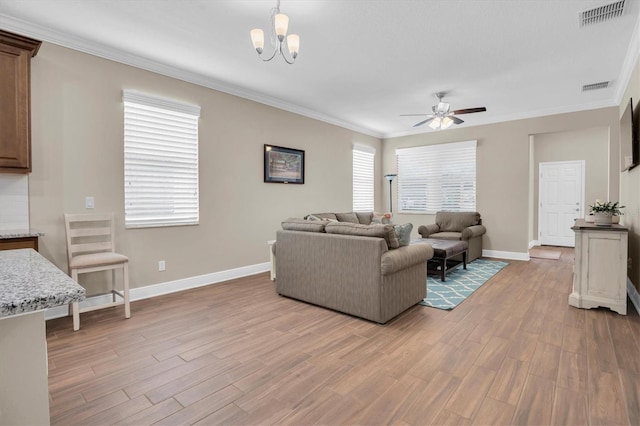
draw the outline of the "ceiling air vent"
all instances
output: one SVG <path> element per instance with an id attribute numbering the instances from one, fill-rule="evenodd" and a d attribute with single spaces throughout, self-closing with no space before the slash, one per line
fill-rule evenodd
<path id="1" fill-rule="evenodd" d="M 610 4 L 584 11 L 579 13 L 579 23 L 580 27 L 599 23 L 622 16 L 624 12 L 625 4 L 626 0 L 620 0 Z"/>
<path id="2" fill-rule="evenodd" d="M 609 81 L 603 81 L 605 82 L 600 82 L 596 83 L 588 84 L 582 86 L 582 90 L 583 92 L 596 90 L 608 88 L 610 83 Z"/>

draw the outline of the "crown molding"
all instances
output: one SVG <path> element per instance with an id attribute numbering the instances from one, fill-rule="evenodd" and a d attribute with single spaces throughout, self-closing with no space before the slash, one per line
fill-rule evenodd
<path id="1" fill-rule="evenodd" d="M 0 13 L 0 27 L 6 30 L 92 55 L 166 76 L 232 95 L 320 121 L 380 139 L 384 134 L 306 108 L 235 85 L 196 73 L 191 72 L 113 48 L 106 45 L 70 35 Z"/>

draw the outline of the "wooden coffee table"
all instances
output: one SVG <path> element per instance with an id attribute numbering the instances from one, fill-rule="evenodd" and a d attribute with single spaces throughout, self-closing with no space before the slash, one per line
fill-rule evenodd
<path id="1" fill-rule="evenodd" d="M 467 270 L 467 258 L 468 244 L 466 241 L 423 238 L 410 242 L 413 244 L 419 244 L 426 243 L 431 244 L 434 250 L 434 257 L 427 262 L 427 274 L 438 275 L 444 283 L 447 274 L 461 264 L 463 264 L 463 268 Z M 462 261 L 452 259 L 458 255 L 462 255 Z"/>

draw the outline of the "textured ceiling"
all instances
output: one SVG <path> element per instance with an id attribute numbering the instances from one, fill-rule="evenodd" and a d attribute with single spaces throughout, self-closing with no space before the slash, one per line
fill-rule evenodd
<path id="1" fill-rule="evenodd" d="M 290 16 L 290 31 L 301 35 L 300 55 L 293 66 L 279 59 L 263 63 L 253 51 L 248 33 L 253 27 L 267 28 L 274 1 L 256 0 L 0 0 L 0 28 L 145 68 L 374 135 L 384 137 L 432 131 L 426 126 L 415 129 L 416 117 L 399 117 L 405 113 L 427 113 L 436 102 L 434 92 L 445 91 L 452 109 L 486 106 L 487 112 L 461 116 L 466 126 L 618 105 L 638 53 L 638 23 L 640 1 L 627 0 L 627 7 L 622 17 L 581 28 L 578 23 L 579 12 L 613 2 L 586 0 L 281 0 L 281 11 Z M 607 89 L 582 92 L 583 84 L 612 81 Z"/>

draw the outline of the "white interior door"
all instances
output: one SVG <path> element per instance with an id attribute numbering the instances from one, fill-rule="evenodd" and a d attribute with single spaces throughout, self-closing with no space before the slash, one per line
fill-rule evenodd
<path id="1" fill-rule="evenodd" d="M 550 245 L 571 247 L 575 246 L 574 234 L 571 228 L 574 224 L 574 219 L 584 217 L 584 161 L 555 162 L 539 163 L 539 208 L 538 217 L 539 243 L 543 245 Z"/>

